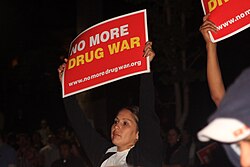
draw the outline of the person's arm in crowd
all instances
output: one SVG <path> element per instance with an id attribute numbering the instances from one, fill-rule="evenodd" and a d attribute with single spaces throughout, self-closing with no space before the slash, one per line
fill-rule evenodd
<path id="1" fill-rule="evenodd" d="M 74 94 L 63 99 L 64 100 L 64 104 L 65 110 L 73 128 L 76 134 L 80 144 L 83 148 L 92 164 L 92 165 L 97 166 L 98 163 L 101 158 L 105 153 L 105 152 L 112 144 L 107 139 L 103 137 L 92 127 L 90 123 L 87 119 L 85 115 L 85 112 L 80 107 L 76 98 Z M 58 68 L 59 78 L 61 82 L 62 78 L 63 72 L 66 67 L 67 58 L 64 63 Z"/>
<path id="2" fill-rule="evenodd" d="M 208 30 L 209 31 L 217 32 L 217 28 L 215 24 L 211 22 L 208 18 L 209 15 L 205 15 L 203 19 L 203 23 L 200 28 L 200 32 L 201 32 L 206 43 L 207 57 L 207 78 L 211 96 L 212 99 L 216 105 L 218 107 L 225 93 L 225 89 L 222 77 L 217 54 L 217 44 L 212 42 L 209 36 Z"/>

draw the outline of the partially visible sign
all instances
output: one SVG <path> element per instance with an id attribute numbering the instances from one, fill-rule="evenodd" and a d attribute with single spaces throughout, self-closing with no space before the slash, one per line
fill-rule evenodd
<path id="1" fill-rule="evenodd" d="M 201 163 L 201 164 L 205 165 L 203 164 L 209 164 L 214 157 L 213 152 L 216 152 L 214 151 L 218 148 L 218 144 L 215 142 L 214 142 L 210 144 L 197 151 L 196 153 Z"/>
<path id="2" fill-rule="evenodd" d="M 80 34 L 71 42 L 68 60 L 62 80 L 63 92 L 63 97 L 66 97 L 105 84 L 127 77 L 151 71 L 150 70 L 149 65 L 149 59 L 142 57 L 145 44 L 148 39 L 147 29 L 146 10 L 141 10 L 105 21 L 91 27 Z"/>
<path id="3" fill-rule="evenodd" d="M 210 13 L 209 19 L 213 22 L 214 22 L 217 27 L 219 31 L 217 33 L 211 32 L 210 33 L 210 37 L 212 41 L 213 42 L 217 42 L 224 39 L 229 37 L 241 31 L 242 31 L 250 26 L 250 0 L 201 0 L 202 5 L 205 15 L 209 13 Z"/>

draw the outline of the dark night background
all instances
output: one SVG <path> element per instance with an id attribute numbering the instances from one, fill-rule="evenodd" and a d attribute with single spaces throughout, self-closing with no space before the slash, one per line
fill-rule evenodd
<path id="1" fill-rule="evenodd" d="M 40 0 L 42 1 L 1 1 L 0 20 L 1 28 L 1 53 L 0 72 L 1 76 L 0 94 L 1 98 L 0 107 L 0 111 L 5 115 L 5 130 L 32 130 L 38 128 L 41 119 L 46 118 L 53 129 L 57 128 L 67 123 L 67 118 L 65 114 L 62 102 L 60 84 L 57 74 L 57 68 L 63 62 L 63 58 L 67 56 L 67 51 L 71 40 L 81 31 L 101 21 L 144 8 L 148 9 L 149 29 L 149 39 L 158 46 L 153 45 L 158 57 L 161 57 L 163 46 L 167 43 L 171 43 L 171 39 L 163 41 L 153 41 L 158 39 L 152 32 L 156 31 L 156 25 L 153 24 L 154 14 L 154 1 L 149 0 L 142 3 L 132 3 L 132 1 L 114 1 L 108 0 L 82 1 L 78 0 L 64 1 Z M 210 98 L 204 72 L 206 68 L 206 59 L 204 43 L 201 35 L 198 30 L 201 23 L 202 23 L 203 11 L 199 0 L 189 0 L 193 7 L 187 25 L 188 29 L 195 33 L 195 40 L 190 42 L 187 46 L 190 53 L 193 49 L 200 48 L 200 56 L 194 67 L 197 70 L 203 71 L 203 79 L 196 80 L 190 84 L 190 113 L 187 121 L 188 126 L 195 132 L 205 124 L 208 116 L 214 111 L 215 107 Z M 250 65 L 249 60 L 249 29 L 248 29 L 226 40 L 219 42 L 218 47 L 219 59 L 225 83 L 227 87 L 243 69 Z M 137 82 L 137 77 L 126 79 L 98 88 L 96 95 L 97 97 L 106 95 L 107 103 L 107 110 L 109 114 L 113 116 L 113 112 L 121 106 L 124 101 L 128 102 L 127 96 L 135 96 L 130 93 L 137 89 L 132 88 L 127 88 L 126 85 L 132 81 Z M 174 94 L 170 92 L 171 86 L 167 87 L 161 83 L 160 79 L 162 71 L 157 70 L 158 67 L 164 68 L 164 64 L 160 63 L 157 59 L 153 63 L 153 67 L 156 71 L 155 83 L 159 98 L 168 100 L 173 98 Z M 160 117 L 169 124 L 173 123 L 172 119 L 173 111 L 173 107 L 163 111 L 161 107 L 157 107 L 157 111 Z M 118 90 L 122 95 L 117 93 Z"/>

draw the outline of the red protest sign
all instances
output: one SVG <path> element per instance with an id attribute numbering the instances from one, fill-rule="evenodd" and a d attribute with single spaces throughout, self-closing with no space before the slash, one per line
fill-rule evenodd
<path id="1" fill-rule="evenodd" d="M 150 70 L 149 65 L 149 60 L 142 57 L 145 43 L 148 39 L 147 34 L 147 29 L 146 10 L 142 10 L 104 21 L 91 27 L 81 33 L 71 42 L 68 60 L 62 80 L 63 93 L 63 97 L 65 97 L 81 92 L 127 77 L 151 71 Z"/>
<path id="2" fill-rule="evenodd" d="M 219 31 L 217 33 L 211 32 L 210 33 L 210 37 L 212 41 L 213 42 L 217 42 L 224 39 L 229 37 L 249 27 L 250 25 L 250 1 L 248 0 L 201 0 L 202 6 L 205 14 L 211 13 L 210 14 L 209 19 L 213 22 L 214 22 L 217 27 Z"/>

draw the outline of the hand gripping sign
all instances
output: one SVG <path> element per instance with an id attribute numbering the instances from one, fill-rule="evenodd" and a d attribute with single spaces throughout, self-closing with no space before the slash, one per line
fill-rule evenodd
<path id="1" fill-rule="evenodd" d="M 217 27 L 219 31 L 217 33 L 211 32 L 210 33 L 209 31 L 212 42 L 217 42 L 224 39 L 229 37 L 237 33 L 246 29 L 250 26 L 250 0 L 201 0 L 202 5 L 205 15 L 209 13 L 210 13 L 209 18 Z"/>
<path id="2" fill-rule="evenodd" d="M 149 64 L 149 59 L 142 58 L 145 43 L 148 39 L 147 32 L 146 10 L 139 11 L 117 17 L 100 23 L 89 28 L 78 35 L 71 43 L 69 51 L 69 55 L 64 74 L 62 78 L 63 97 L 65 97 L 91 89 L 126 77 L 148 72 L 150 71 Z"/>

